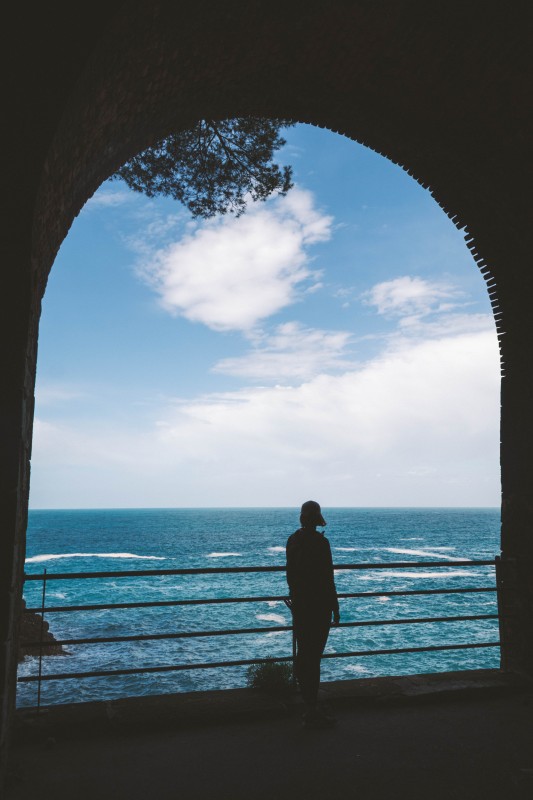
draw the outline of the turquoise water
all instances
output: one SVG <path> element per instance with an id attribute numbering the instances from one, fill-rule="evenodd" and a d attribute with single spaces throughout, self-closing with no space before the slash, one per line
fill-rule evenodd
<path id="1" fill-rule="evenodd" d="M 298 526 L 298 509 L 146 509 L 140 510 L 30 511 L 26 573 L 57 573 L 242 566 L 284 565 L 286 539 Z M 493 567 L 456 567 L 453 561 L 493 559 L 499 551 L 499 509 L 324 509 L 335 564 L 447 560 L 449 567 L 388 569 L 337 572 L 336 581 L 338 592 L 379 591 L 494 586 Z M 151 642 L 69 645 L 70 656 L 45 658 L 42 673 L 69 672 L 291 655 L 291 633 L 268 631 L 269 626 L 290 624 L 290 613 L 282 602 L 271 602 L 143 609 L 48 613 L 50 628 L 57 638 L 70 638 L 252 627 L 264 627 L 264 633 Z M 46 605 L 58 605 L 286 594 L 285 577 L 282 573 L 179 576 L 49 581 Z M 43 682 L 42 703 L 51 704 L 170 692 L 234 687 L 246 685 L 246 667 Z M 497 620 L 384 626 L 331 630 L 326 652 L 335 652 L 498 640 Z M 322 664 L 323 680 L 493 667 L 499 664 L 499 648 L 327 659 Z M 341 600 L 342 621 L 496 613 L 496 593 L 361 598 Z M 33 705 L 36 701 L 36 684 L 19 684 L 18 705 Z M 29 606 L 40 605 L 41 582 L 26 582 L 24 594 Z M 27 656 L 18 675 L 37 674 L 38 660 Z"/>

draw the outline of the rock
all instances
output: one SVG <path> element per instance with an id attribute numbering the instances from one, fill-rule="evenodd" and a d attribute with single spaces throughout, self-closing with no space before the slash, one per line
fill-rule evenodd
<path id="1" fill-rule="evenodd" d="M 39 642 L 41 638 L 41 624 L 42 626 L 42 638 L 43 642 L 56 642 L 55 638 L 49 630 L 49 624 L 45 619 L 43 624 L 39 614 L 26 612 L 26 602 L 23 600 L 19 647 L 19 654 L 18 659 L 20 663 L 26 655 L 39 656 L 40 652 L 39 645 L 28 646 L 26 643 L 33 642 Z M 60 644 L 55 644 L 42 647 L 42 656 L 61 655 L 69 655 Z"/>

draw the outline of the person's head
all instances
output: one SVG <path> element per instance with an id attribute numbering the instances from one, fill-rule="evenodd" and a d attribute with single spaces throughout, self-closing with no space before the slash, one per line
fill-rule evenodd
<path id="1" fill-rule="evenodd" d="M 324 526 L 327 524 L 322 515 L 320 505 L 315 501 L 310 500 L 305 502 L 301 507 L 300 520 L 302 527 L 309 527 Z"/>

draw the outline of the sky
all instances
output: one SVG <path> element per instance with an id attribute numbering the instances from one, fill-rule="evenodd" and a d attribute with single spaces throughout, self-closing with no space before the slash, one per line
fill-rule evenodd
<path id="1" fill-rule="evenodd" d="M 117 180 L 104 183 L 80 212 L 55 261 L 45 295 L 40 328 L 30 500 L 31 508 L 293 507 L 312 497 L 325 506 L 499 506 L 500 496 L 499 457 L 499 360 L 496 333 L 486 287 L 462 236 L 431 196 L 397 165 L 344 137 L 304 124 L 285 130 L 286 144 L 278 159 L 293 166 L 295 186 L 286 196 L 249 204 L 246 214 L 196 222 L 175 200 L 145 198 Z"/>

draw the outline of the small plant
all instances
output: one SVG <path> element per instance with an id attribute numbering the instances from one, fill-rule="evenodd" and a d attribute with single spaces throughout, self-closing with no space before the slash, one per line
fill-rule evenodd
<path id="1" fill-rule="evenodd" d="M 251 665 L 248 670 L 247 675 L 248 687 L 268 694 L 281 696 L 290 694 L 293 688 L 293 675 L 292 664 L 285 662 L 271 662 Z"/>

